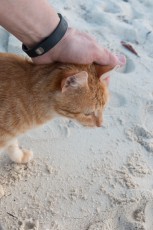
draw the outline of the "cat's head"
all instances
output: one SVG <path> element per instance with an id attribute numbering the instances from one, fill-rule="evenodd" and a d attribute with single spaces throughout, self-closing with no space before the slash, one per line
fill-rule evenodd
<path id="1" fill-rule="evenodd" d="M 100 127 L 102 125 L 103 119 L 102 117 L 104 109 L 108 101 L 109 96 L 108 91 L 107 82 L 102 79 L 101 75 L 107 72 L 113 68 L 112 66 L 101 66 L 94 64 L 90 65 L 84 65 L 86 66 L 80 65 L 78 66 L 74 65 L 66 66 L 62 67 L 61 71 L 63 76 L 60 83 L 60 90 L 56 94 L 56 104 L 55 109 L 57 113 L 63 116 L 74 119 L 83 125 L 92 127 L 96 126 Z"/>

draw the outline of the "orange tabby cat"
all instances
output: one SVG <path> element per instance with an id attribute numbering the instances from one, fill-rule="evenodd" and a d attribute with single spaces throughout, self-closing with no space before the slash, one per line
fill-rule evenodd
<path id="1" fill-rule="evenodd" d="M 27 163 L 32 157 L 32 152 L 28 150 L 20 150 L 16 137 L 28 130 L 46 122 L 51 119 L 60 115 L 76 120 L 86 126 L 101 126 L 102 122 L 102 112 L 108 98 L 108 93 L 106 83 L 99 76 L 112 68 L 109 66 L 87 65 L 59 64 L 61 63 L 41 65 L 36 65 L 30 61 L 12 54 L 7 54 L 1 53 L 0 56 L 0 149 L 6 148 L 7 152 L 12 161 L 19 163 Z"/>

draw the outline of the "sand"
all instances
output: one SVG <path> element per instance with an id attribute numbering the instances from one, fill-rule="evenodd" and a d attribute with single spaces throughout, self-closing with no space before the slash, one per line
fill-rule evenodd
<path id="1" fill-rule="evenodd" d="M 34 159 L 26 165 L 18 165 L 11 162 L 4 152 L 0 156 L 0 230 L 27 230 L 31 229 L 36 230 L 141 230 L 153 230 L 153 185 L 152 181 L 153 171 L 153 56 L 153 0 L 130 0 L 106 1 L 102 0 L 88 1 L 82 0 L 74 1 L 67 0 L 51 1 L 59 12 L 65 16 L 71 26 L 94 35 L 101 44 L 117 53 L 123 53 L 127 58 L 127 65 L 124 72 L 114 72 L 111 77 L 110 92 L 111 96 L 109 105 L 105 111 L 103 127 L 94 129 L 84 128 L 74 122 L 62 118 L 54 120 L 40 128 L 30 132 L 20 138 L 20 145 L 33 150 L 34 154 Z M 0 27 L 0 51 L 17 53 L 23 55 L 20 42 Z M 121 41 L 127 42 L 133 46 L 139 55 L 138 57 L 121 46 Z"/>

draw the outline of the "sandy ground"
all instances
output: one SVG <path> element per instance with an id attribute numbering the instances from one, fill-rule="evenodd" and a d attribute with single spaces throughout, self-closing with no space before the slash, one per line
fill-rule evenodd
<path id="1" fill-rule="evenodd" d="M 54 5 L 67 19 L 71 26 L 90 33 L 95 36 L 99 42 L 117 53 L 123 53 L 127 58 L 127 65 L 124 73 L 113 73 L 111 80 L 110 89 L 111 99 L 104 116 L 104 126 L 96 129 L 87 129 L 80 126 L 71 121 L 62 119 L 55 120 L 38 129 L 28 133 L 20 138 L 21 145 L 33 150 L 35 154 L 33 161 L 26 165 L 18 165 L 11 162 L 4 152 L 0 157 L 0 224 L 0 229 L 9 230 L 96 230 L 153 230 L 153 224 L 153 123 L 153 7 L 153 0 L 129 0 L 107 1 L 101 0 L 89 1 L 81 0 L 75 1 L 71 0 L 58 0 Z M 14 37 L 0 28 L 0 51 L 22 54 L 21 45 Z M 135 48 L 139 55 L 139 58 L 121 46 L 121 40 L 128 42 Z"/>

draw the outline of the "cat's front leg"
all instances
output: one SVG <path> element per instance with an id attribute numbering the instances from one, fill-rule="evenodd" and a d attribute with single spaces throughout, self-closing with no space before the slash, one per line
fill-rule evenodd
<path id="1" fill-rule="evenodd" d="M 9 143 L 7 146 L 6 150 L 11 160 L 17 163 L 25 163 L 29 162 L 32 158 L 33 156 L 33 152 L 29 150 L 26 150 L 22 149 L 19 147 L 17 139 L 15 139 L 10 142 Z"/>

